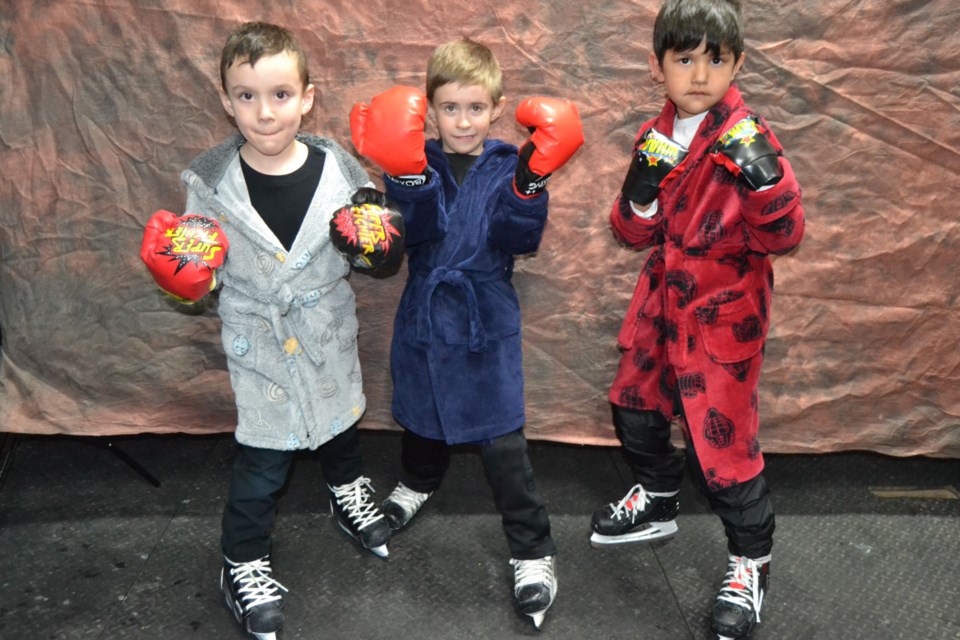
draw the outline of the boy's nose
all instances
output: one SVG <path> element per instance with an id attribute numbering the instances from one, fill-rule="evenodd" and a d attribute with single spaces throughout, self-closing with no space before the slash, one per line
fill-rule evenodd
<path id="1" fill-rule="evenodd" d="M 697 84 L 703 84 L 707 81 L 708 75 L 708 70 L 706 66 L 697 64 L 695 65 L 693 70 L 692 81 Z"/>

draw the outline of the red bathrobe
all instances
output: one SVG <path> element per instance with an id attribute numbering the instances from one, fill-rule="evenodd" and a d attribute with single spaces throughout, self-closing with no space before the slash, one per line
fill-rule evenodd
<path id="1" fill-rule="evenodd" d="M 756 192 L 708 155 L 718 138 L 746 116 L 757 115 L 744 104 L 739 89 L 731 87 L 721 102 L 711 109 L 695 134 L 686 158 L 663 186 L 658 197 L 658 211 L 650 220 L 635 215 L 621 194 L 615 201 L 610 218 L 615 237 L 635 250 L 654 247 L 646 260 L 617 340 L 623 354 L 609 396 L 610 402 L 629 409 L 658 411 L 668 420 L 672 419 L 677 386 L 687 420 L 688 433 L 710 488 L 716 490 L 754 478 L 764 467 L 758 439 L 758 385 L 770 315 L 773 273 L 769 254 L 785 254 L 798 245 L 805 230 L 800 188 L 788 160 L 780 156 L 783 178 L 772 188 Z M 671 137 L 676 109 L 669 100 L 659 116 L 641 125 L 638 139 L 651 127 Z M 767 135 L 777 150 L 783 150 L 770 130 Z"/>

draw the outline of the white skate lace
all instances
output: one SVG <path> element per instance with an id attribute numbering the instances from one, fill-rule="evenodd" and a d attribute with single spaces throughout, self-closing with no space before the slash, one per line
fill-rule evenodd
<path id="1" fill-rule="evenodd" d="M 764 594 L 760 587 L 759 578 L 760 565 L 765 564 L 748 558 L 730 555 L 729 560 L 728 571 L 716 600 L 721 600 L 752 611 L 756 622 L 760 622 L 760 610 Z"/>
<path id="2" fill-rule="evenodd" d="M 272 570 L 269 559 L 265 558 L 244 563 L 234 563 L 228 560 L 230 567 L 229 571 L 236 588 L 238 597 L 246 612 L 256 606 L 281 599 L 278 589 L 285 592 L 288 590 L 271 576 Z"/>
<path id="3" fill-rule="evenodd" d="M 633 486 L 619 503 L 610 503 L 613 519 L 617 520 L 629 517 L 630 523 L 634 522 L 635 518 L 646 509 L 646 506 L 652 501 L 641 484 L 638 484 Z"/>
<path id="4" fill-rule="evenodd" d="M 361 530 L 383 517 L 377 507 L 370 500 L 370 494 L 374 492 L 371 482 L 368 478 L 362 476 L 352 483 L 333 487 L 331 489 L 338 503 L 357 527 L 357 530 Z"/>
<path id="5" fill-rule="evenodd" d="M 543 558 L 528 560 L 511 559 L 510 563 L 515 569 L 515 593 L 519 593 L 522 587 L 535 584 L 545 584 L 551 592 L 555 591 L 556 582 L 552 555 Z"/>
<path id="6" fill-rule="evenodd" d="M 423 493 L 415 491 L 409 488 L 402 483 L 398 483 L 387 499 L 388 502 L 394 503 L 400 506 L 408 516 L 416 514 L 425 501 L 433 494 L 431 493 Z"/>

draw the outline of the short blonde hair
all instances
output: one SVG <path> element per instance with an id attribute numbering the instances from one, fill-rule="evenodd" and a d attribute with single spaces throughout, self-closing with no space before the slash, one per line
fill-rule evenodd
<path id="1" fill-rule="evenodd" d="M 498 103 L 503 96 L 502 77 L 500 66 L 495 56 L 489 48 L 468 38 L 464 38 L 441 45 L 435 49 L 428 63 L 426 89 L 427 100 L 432 102 L 435 91 L 442 86 L 453 83 L 466 86 L 479 85 L 488 90 L 494 104 Z"/>

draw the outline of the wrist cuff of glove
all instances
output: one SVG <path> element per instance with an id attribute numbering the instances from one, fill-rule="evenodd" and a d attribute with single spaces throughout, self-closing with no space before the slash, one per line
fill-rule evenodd
<path id="1" fill-rule="evenodd" d="M 750 188 L 756 191 L 774 186 L 782 179 L 783 174 L 779 161 L 779 155 L 762 156 L 748 165 L 742 168 L 742 176 Z"/>
<path id="2" fill-rule="evenodd" d="M 421 174 L 412 174 L 396 176 L 388 174 L 385 174 L 387 179 L 389 179 L 394 184 L 405 187 L 418 187 L 423 185 L 429 180 L 430 174 L 429 168 L 424 168 L 424 172 Z"/>
<path id="3" fill-rule="evenodd" d="M 630 179 L 629 175 L 623 184 L 621 190 L 624 197 L 630 201 L 643 206 L 655 201 L 660 190 L 658 185 L 640 182 L 635 182 Z"/>
<path id="4" fill-rule="evenodd" d="M 525 199 L 533 198 L 541 193 L 546 189 L 547 183 L 551 175 L 541 176 L 534 173 L 524 166 L 520 165 L 517 170 L 514 181 L 514 189 L 517 195 Z"/>

